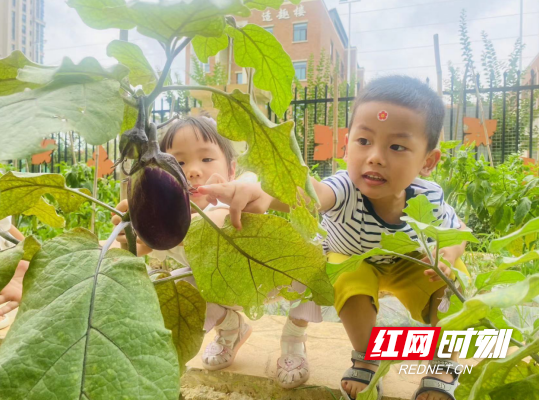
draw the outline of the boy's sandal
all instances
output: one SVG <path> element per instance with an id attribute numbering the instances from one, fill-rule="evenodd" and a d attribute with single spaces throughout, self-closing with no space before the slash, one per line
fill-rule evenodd
<path id="1" fill-rule="evenodd" d="M 452 400 L 456 400 L 454 393 L 458 385 L 459 373 L 456 372 L 456 369 L 460 364 L 454 361 L 446 359 L 441 359 L 435 356 L 434 359 L 430 361 L 428 365 L 435 367 L 441 366 L 446 371 L 453 376 L 453 381 L 449 383 L 437 378 L 428 376 L 422 378 L 419 387 L 411 399 L 416 400 L 419 395 L 425 392 L 434 391 L 446 394 Z"/>
<path id="2" fill-rule="evenodd" d="M 252 329 L 249 325 L 244 323 L 242 316 L 238 314 L 239 320 L 239 327 L 232 330 L 226 330 L 216 329 L 217 333 L 213 341 L 206 347 L 202 356 L 202 362 L 205 369 L 210 370 L 217 370 L 225 368 L 231 365 L 234 361 L 239 348 L 244 344 L 252 333 Z M 227 345 L 224 337 L 233 335 L 238 334 L 237 338 L 231 347 Z M 234 312 L 236 311 L 229 310 L 226 312 Z"/>
<path id="3" fill-rule="evenodd" d="M 282 355 L 277 361 L 277 381 L 280 386 L 286 389 L 291 389 L 299 386 L 307 381 L 310 375 L 308 363 L 306 356 L 299 354 L 288 354 L 286 355 Z M 281 345 L 289 343 L 303 343 L 306 351 L 305 342 L 308 336 L 305 335 L 301 336 L 281 336 Z"/>
<path id="4" fill-rule="evenodd" d="M 352 367 L 346 370 L 341 381 L 340 389 L 343 396 L 345 400 L 354 400 L 345 390 L 342 386 L 342 381 L 352 381 L 359 382 L 364 384 L 369 385 L 372 379 L 376 372 L 365 368 L 354 367 L 354 362 L 357 361 L 373 365 L 380 366 L 380 360 L 365 360 L 365 352 L 360 352 L 353 350 L 351 359 L 352 361 Z M 382 391 L 382 383 L 381 378 L 377 384 L 376 388 L 378 393 L 377 400 L 381 399 L 383 394 Z"/>

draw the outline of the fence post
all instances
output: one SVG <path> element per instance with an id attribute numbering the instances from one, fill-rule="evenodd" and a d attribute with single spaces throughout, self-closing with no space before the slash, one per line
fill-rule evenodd
<path id="1" fill-rule="evenodd" d="M 531 68 L 530 75 L 530 84 L 532 87 L 530 91 L 530 108 L 529 129 L 530 133 L 529 134 L 529 152 L 528 156 L 529 158 L 533 158 L 533 136 L 534 114 L 534 91 L 533 86 L 535 83 L 535 71 Z"/>
<path id="2" fill-rule="evenodd" d="M 338 75 L 338 68 L 335 68 L 334 74 L 334 78 L 333 108 L 333 147 L 332 170 L 332 174 L 335 174 L 337 170 L 337 164 L 336 160 L 337 156 L 338 138 L 338 100 L 339 96 Z"/>
<path id="3" fill-rule="evenodd" d="M 441 99 L 443 97 L 442 80 L 442 70 L 440 57 L 439 40 L 438 34 L 434 34 L 434 42 L 435 60 L 436 64 L 437 84 L 437 92 Z M 443 125 L 442 127 L 440 141 L 445 141 L 445 131 Z"/>

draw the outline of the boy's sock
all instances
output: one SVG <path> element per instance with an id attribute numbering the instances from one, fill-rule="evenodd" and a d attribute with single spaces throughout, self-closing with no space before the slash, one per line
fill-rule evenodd
<path id="1" fill-rule="evenodd" d="M 215 327 L 216 330 L 222 330 L 224 331 L 238 329 L 240 321 L 239 320 L 239 315 L 235 312 L 231 310 L 227 310 L 227 313 L 223 322 Z M 222 335 L 220 340 L 218 342 L 229 347 L 233 347 L 234 344 L 238 336 L 239 332 L 237 332 L 230 335 Z"/>
<path id="2" fill-rule="evenodd" d="M 307 327 L 300 327 L 296 325 L 288 318 L 283 328 L 282 336 L 293 336 L 300 337 L 304 335 Z M 285 342 L 287 345 L 281 346 L 283 355 L 292 354 L 297 354 L 305 356 L 305 347 L 303 342 L 294 343 L 290 342 Z"/>

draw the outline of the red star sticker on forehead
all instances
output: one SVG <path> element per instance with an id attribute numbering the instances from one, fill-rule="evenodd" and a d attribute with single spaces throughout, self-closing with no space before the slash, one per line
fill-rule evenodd
<path id="1" fill-rule="evenodd" d="M 388 115 L 387 111 L 383 110 L 378 113 L 378 120 L 381 121 L 386 121 L 388 119 Z"/>

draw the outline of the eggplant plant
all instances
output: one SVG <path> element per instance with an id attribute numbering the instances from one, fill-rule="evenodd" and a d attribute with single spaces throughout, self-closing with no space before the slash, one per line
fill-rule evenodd
<path id="1" fill-rule="evenodd" d="M 42 151 L 41 139 L 59 131 L 76 131 L 90 144 L 99 146 L 122 132 L 120 164 L 128 176 L 129 213 L 123 213 L 93 198 L 88 190 L 68 188 L 62 175 L 9 172 L 0 178 L 0 219 L 12 215 L 33 215 L 44 223 L 54 220 L 57 227 L 66 223 L 50 200 L 65 213 L 75 211 L 86 201 L 95 202 L 123 218 L 104 245 L 88 230 L 77 228 L 42 243 L 31 237 L 0 254 L 0 288 L 9 282 L 20 259 L 31 262 L 23 283 L 23 297 L 17 317 L 0 349 L 0 391 L 4 399 L 40 399 L 52 395 L 64 399 L 146 398 L 178 399 L 181 369 L 198 351 L 202 342 L 205 302 L 215 300 L 224 305 L 241 305 L 252 319 L 262 316 L 263 301 L 278 288 L 289 296 L 309 298 L 323 305 L 333 304 L 333 289 L 325 271 L 325 259 L 321 247 L 310 240 L 317 234 L 316 198 L 292 130 L 293 121 L 277 125 L 269 121 L 247 95 L 237 90 L 231 93 L 199 85 L 195 89 L 211 91 L 214 105 L 219 111 L 218 132 L 231 140 L 247 142 L 249 149 L 238 161 L 247 169 L 257 173 L 264 190 L 291 206 L 294 225 L 274 215 L 248 215 L 243 232 L 236 232 L 228 222 L 221 231 L 199 210 L 202 219 L 193 222 L 190 234 L 185 238 L 191 219 L 187 181 L 175 158 L 159 151 L 155 126 L 148 121 L 153 102 L 163 93 L 194 90 L 194 86 L 168 85 L 171 64 L 189 42 L 202 62 L 232 44 L 236 64 L 254 70 L 253 84 L 272 93 L 272 110 L 281 116 L 291 103 L 294 69 L 291 60 L 273 35 L 255 25 L 237 26 L 234 16 L 248 16 L 252 9 L 279 8 L 283 0 L 228 0 L 172 1 L 165 4 L 119 0 L 68 0 L 67 5 L 75 9 L 86 24 L 96 29 L 133 29 L 156 40 L 168 58 L 160 75 L 155 72 L 137 44 L 116 40 L 110 43 L 106 52 L 119 63 L 106 69 L 90 56 L 77 64 L 66 57 L 58 67 L 32 63 L 18 50 L 0 61 L 0 159 L 20 159 Z M 135 235 L 155 249 L 170 249 L 185 239 L 194 274 L 201 291 L 174 276 L 150 281 L 143 259 L 136 256 Z M 126 230 L 130 251 L 109 248 L 120 231 Z M 206 256 L 212 255 L 212 269 L 220 272 L 221 281 L 211 283 Z M 308 290 L 300 295 L 287 292 L 294 279 L 304 284 Z M 309 193 L 313 202 L 299 200 L 298 193 Z M 131 159 L 131 168 L 124 168 L 125 159 Z M 228 268 L 233 258 L 235 269 Z M 207 227 L 216 234 L 208 236 Z"/>

